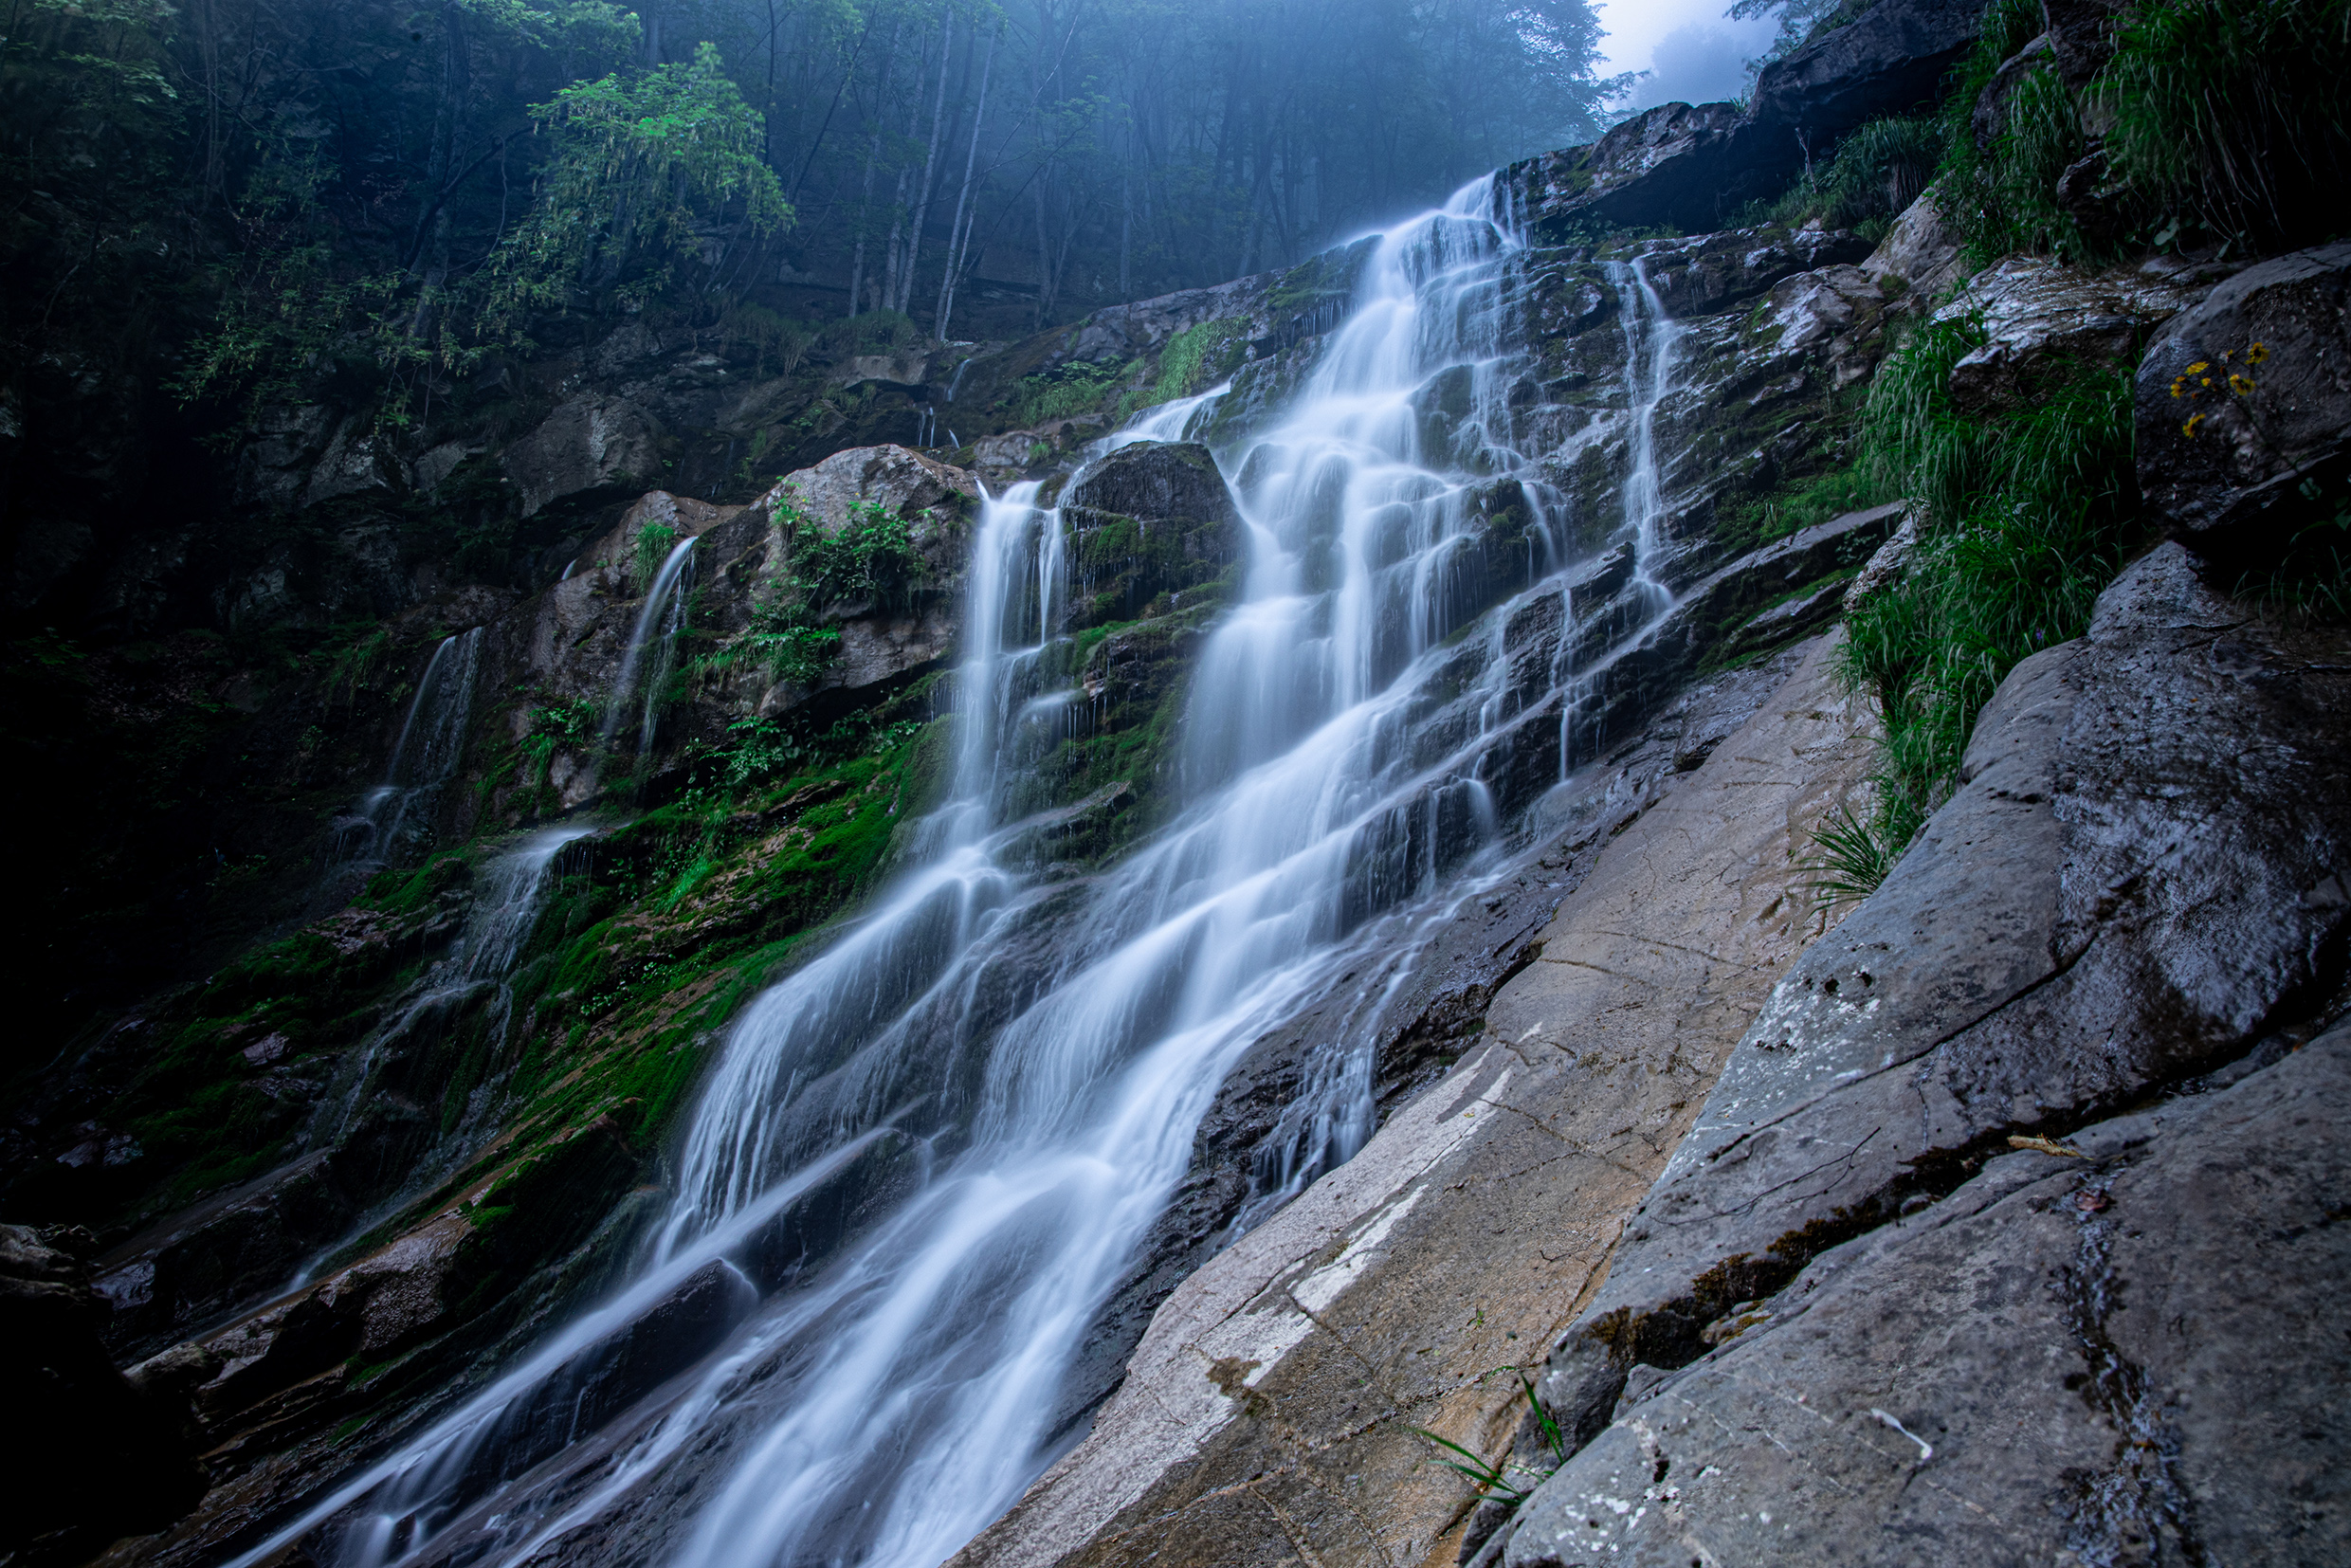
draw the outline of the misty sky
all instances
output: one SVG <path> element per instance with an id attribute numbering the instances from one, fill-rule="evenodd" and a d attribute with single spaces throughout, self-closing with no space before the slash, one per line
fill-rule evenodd
<path id="1" fill-rule="evenodd" d="M 1745 88 L 1744 61 L 1767 48 L 1777 28 L 1770 17 L 1733 23 L 1722 14 L 1730 0 L 1601 0 L 1597 9 L 1608 33 L 1602 68 L 1606 72 L 1648 70 L 1654 74 L 1637 86 L 1631 106 L 1645 107 L 1664 101 L 1708 101 L 1735 97 Z"/>

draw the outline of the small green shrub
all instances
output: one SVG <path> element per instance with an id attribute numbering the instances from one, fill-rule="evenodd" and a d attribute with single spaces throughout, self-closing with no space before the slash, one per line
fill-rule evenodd
<path id="1" fill-rule="evenodd" d="M 1135 371 L 1134 362 L 1115 365 L 1074 363 L 1026 377 L 1016 385 L 1011 397 L 1015 428 L 1032 428 L 1060 420 L 1105 412 L 1111 392 Z"/>
<path id="2" fill-rule="evenodd" d="M 655 577 L 681 537 L 677 529 L 657 521 L 647 521 L 639 528 L 633 541 L 634 582 L 640 593 L 648 592 Z"/>
<path id="3" fill-rule="evenodd" d="M 884 609 L 902 609 L 909 604 L 923 576 L 923 563 L 914 547 L 908 520 L 875 502 L 857 502 L 850 507 L 847 525 L 830 535 L 802 514 L 793 526 L 792 572 L 811 611 L 843 601 L 868 600 Z"/>
<path id="4" fill-rule="evenodd" d="M 1986 9 L 1979 40 L 1942 107 L 1945 151 L 1938 177 L 1939 207 L 1960 234 L 1969 262 L 1979 267 L 2016 250 L 2054 253 L 2071 260 L 2100 259 L 2079 227 L 2056 203 L 2056 183 L 2068 168 L 2087 154 L 2089 146 L 2079 105 L 2047 60 L 2029 70 L 2009 93 L 1999 129 L 1990 149 L 1979 146 L 1972 121 L 1980 98 L 2004 64 L 2043 31 L 2045 23 L 2037 0 L 1994 0 Z"/>

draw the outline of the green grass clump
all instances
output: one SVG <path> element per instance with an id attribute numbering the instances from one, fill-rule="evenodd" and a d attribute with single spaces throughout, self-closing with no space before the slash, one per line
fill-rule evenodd
<path id="1" fill-rule="evenodd" d="M 1969 262 L 1979 267 L 2015 250 L 2058 254 L 2069 260 L 2088 259 L 2093 246 L 2055 200 L 2058 178 L 2089 150 L 2079 103 L 2059 80 L 2049 56 L 2026 73 L 2007 97 L 1998 131 L 1989 150 L 1978 145 L 1973 122 L 1976 107 L 2001 66 L 2045 29 L 2039 0 L 1994 0 L 1986 9 L 1979 39 L 1942 107 L 1945 153 L 1937 178 L 1938 205 L 1959 234 Z"/>
<path id="2" fill-rule="evenodd" d="M 2090 90 L 2113 122 L 2105 141 L 2115 171 L 2165 212 L 2196 220 L 2217 236 L 2240 236 L 2254 249 L 2307 245 L 2343 231 L 2339 197 L 2351 179 L 2351 0 L 2160 0 L 2123 10 L 2118 25 L 2117 51 Z"/>
<path id="3" fill-rule="evenodd" d="M 1981 336 L 1965 320 L 1925 325 L 1888 361 L 1863 413 L 1864 465 L 1890 487 L 1923 503 L 1922 535 L 1900 579 L 1855 608 L 1840 657 L 1844 681 L 1876 699 L 1885 725 L 1869 815 L 1842 817 L 1817 834 L 1819 888 L 1828 901 L 1867 896 L 1955 786 L 1960 759 L 1979 709 L 2014 666 L 2032 652 L 2077 637 L 2086 629 L 2098 594 L 2120 570 L 2138 500 L 2132 468 L 2131 384 L 2127 370 L 2076 367 L 2031 407 L 1994 419 L 1959 411 L 1947 392 L 1950 368 Z"/>
<path id="4" fill-rule="evenodd" d="M 1060 420 L 1105 412 L 1113 392 L 1125 381 L 1136 367 L 1130 362 L 1119 365 L 1074 363 L 1024 378 L 1016 387 L 1011 398 L 1013 428 L 1032 428 Z"/>
<path id="5" fill-rule="evenodd" d="M 1880 119 L 1863 125 L 1845 137 L 1831 159 L 1810 168 L 1780 198 L 1754 206 L 1745 216 L 1747 223 L 1800 227 L 1815 220 L 1829 228 L 1852 229 L 1870 241 L 1882 238 L 1895 218 L 1922 194 L 1943 158 L 1947 127 L 1934 116 Z"/>

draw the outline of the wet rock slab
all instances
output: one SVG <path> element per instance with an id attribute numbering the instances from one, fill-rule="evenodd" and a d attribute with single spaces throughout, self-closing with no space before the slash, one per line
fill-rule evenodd
<path id="1" fill-rule="evenodd" d="M 2203 584 L 2189 552 L 2172 543 L 2144 557 L 2104 594 L 2088 636 L 2021 664 L 1980 716 L 1957 793 L 1870 900 L 1797 962 L 1746 1031 L 1695 1124 L 1630 1226 L 1606 1285 L 1553 1355 L 1542 1395 L 1556 1412 L 1606 1408 L 1634 1362 L 1679 1367 L 1704 1351 L 1706 1331 L 1744 1302 L 1770 1296 L 1816 1255 L 1960 1184 L 2011 1136 L 2061 1135 L 2145 1093 L 2243 1055 L 2266 1037 L 2322 1017 L 2342 973 L 2342 865 L 2351 852 L 2351 778 L 2342 768 L 2351 702 L 2342 634 L 2268 628 Z"/>
<path id="2" fill-rule="evenodd" d="M 1820 1257 L 1742 1333 L 1697 1363 L 1659 1379 L 1647 1368 L 1606 1429 L 1524 1505 L 1503 1559 L 1511 1568 L 1745 1562 L 2324 1563 L 2351 1553 L 2351 1487 L 2341 1466 L 2351 1377 L 2335 1324 L 2351 1267 L 2351 1231 L 2340 1223 L 2351 1153 L 2334 1131 L 2351 1105 L 2351 1030 L 2339 1030 L 2230 1087 L 2083 1129 L 2050 1151 L 2007 1153 L 1929 1210 Z"/>

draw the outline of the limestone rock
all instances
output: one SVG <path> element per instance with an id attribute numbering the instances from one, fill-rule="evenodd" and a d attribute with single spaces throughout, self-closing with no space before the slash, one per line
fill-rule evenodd
<path id="1" fill-rule="evenodd" d="M 533 432 L 509 446 L 501 458 L 508 476 L 520 491 L 521 515 L 528 518 L 557 501 L 630 484 L 650 477 L 659 469 L 661 428 L 649 414 L 624 397 L 582 396 L 557 407 Z"/>
<path id="2" fill-rule="evenodd" d="M 2333 1131 L 2351 1105 L 2351 1030 L 2340 1030 L 2218 1094 L 2184 1098 L 2070 1136 L 2071 1155 L 2010 1152 L 1914 1218 L 1827 1252 L 1766 1305 L 1769 1315 L 1692 1366 L 1629 1390 L 1613 1424 L 1524 1504 L 1504 1559 L 1510 1568 L 1607 1563 L 1679 1568 L 1689 1561 L 1847 1563 L 2336 1562 L 2351 1553 L 2351 1488 L 2335 1460 L 2351 1399 L 2351 1361 L 2325 1347 L 2351 1268 L 2351 1235 L 2335 1220 L 2351 1157 Z"/>
<path id="3" fill-rule="evenodd" d="M 1872 897 L 1795 966 L 1753 1022 L 1691 1131 L 1629 1228 L 1608 1282 L 1555 1352 L 1546 1393 L 1558 1408 L 1583 1408 L 1634 1361 L 1679 1366 L 1704 1349 L 1700 1332 L 1737 1303 L 1770 1294 L 1819 1251 L 1958 1183 L 2007 1134 L 2066 1129 L 2107 1107 L 2233 1057 L 2306 1007 L 2344 920 L 2339 870 L 2351 855 L 2351 779 L 2340 769 L 2351 688 L 2342 632 L 2290 633 L 2265 627 L 2202 585 L 2187 551 L 2173 543 L 2141 559 L 2103 594 L 2088 636 L 2020 664 L 1978 719 L 1956 793 Z"/>
<path id="4" fill-rule="evenodd" d="M 2148 501 L 2180 525 L 2196 533 L 2229 529 L 2292 497 L 2303 478 L 2342 466 L 2351 436 L 2351 241 L 2305 250 L 2256 265 L 2219 284 L 2199 305 L 2174 319 L 2148 348 L 2135 381 L 2135 414 L 2140 484 Z M 2251 390 L 2236 390 L 2231 375 L 2247 377 Z"/>
<path id="5" fill-rule="evenodd" d="M 1737 308 L 1795 275 L 1862 261 L 1870 252 L 1868 244 L 1846 230 L 1748 228 L 1697 236 L 1686 240 L 1654 242 L 1641 248 L 1646 270 L 1668 314 L 1680 319 Z"/>
<path id="6" fill-rule="evenodd" d="M 1859 264 L 1862 271 L 1879 284 L 1881 291 L 1901 301 L 1907 310 L 1933 309 L 1944 302 L 1944 296 L 1958 284 L 1966 270 L 1959 237 L 1946 223 L 1930 191 L 1918 197 L 1897 219 L 1875 251 Z"/>
<path id="7" fill-rule="evenodd" d="M 1502 176 L 1538 235 L 1555 243 L 1570 237 L 1578 224 L 1633 227 L 1671 226 L 1703 231 L 1714 229 L 1744 201 L 1761 195 L 1785 158 L 1764 159 L 1765 170 L 1749 170 L 1738 138 L 1744 120 L 1738 105 L 1666 103 L 1641 112 L 1610 130 L 1595 145 L 1544 154 L 1507 168 Z"/>
<path id="8" fill-rule="evenodd" d="M 1863 706 L 1835 691 L 1826 644 L 1813 644 L 1795 677 L 1656 805 L 1615 834 L 1544 935 L 1543 956 L 1499 993 L 1484 1048 L 1386 1123 L 1364 1150 L 1187 1279 L 1162 1305 L 1089 1436 L 1033 1486 L 1020 1504 L 953 1560 L 961 1568 L 989 1564 L 1200 1562 L 1381 1564 L 1429 1556 L 1474 1501 L 1467 1483 L 1430 1463 L 1423 1426 L 1487 1452 L 1506 1437 L 1523 1397 L 1492 1369 L 1526 1358 L 1604 1263 L 1620 1217 L 1674 1141 L 1740 1027 L 1816 926 L 1789 861 L 1814 823 L 1859 784 L 1869 753 Z"/>
<path id="9" fill-rule="evenodd" d="M 1972 279 L 1936 318 L 1980 317 L 1990 338 L 1958 362 L 1950 376 L 1953 395 L 1962 408 L 1982 412 L 2027 401 L 2052 378 L 2083 364 L 2127 364 L 2150 333 L 2211 291 L 2214 275 L 2206 269 L 2160 257 L 2139 265 L 2088 275 L 2044 257 L 2012 256 Z"/>
<path id="10" fill-rule="evenodd" d="M 768 512 L 783 501 L 798 507 L 830 534 L 848 525 L 852 505 L 875 504 L 910 521 L 913 543 L 933 572 L 945 578 L 960 574 L 967 519 L 979 494 L 972 474 L 901 446 L 885 445 L 844 450 L 780 481 L 755 507 Z"/>
<path id="11" fill-rule="evenodd" d="M 323 452 L 311 467 L 301 503 L 306 507 L 338 497 L 376 490 L 396 491 L 406 488 L 408 477 L 398 458 L 392 452 L 389 440 L 375 428 L 368 416 L 355 413 L 342 420 Z"/>

